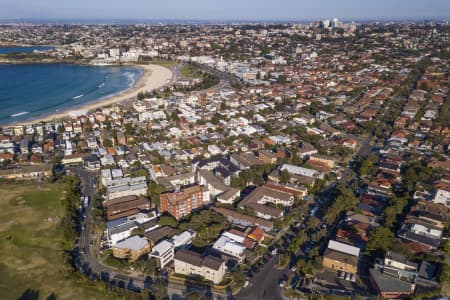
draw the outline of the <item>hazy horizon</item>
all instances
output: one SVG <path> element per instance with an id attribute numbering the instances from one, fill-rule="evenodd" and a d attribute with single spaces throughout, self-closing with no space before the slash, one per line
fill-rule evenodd
<path id="1" fill-rule="evenodd" d="M 113 2 L 109 0 L 81 0 L 69 2 L 54 0 L 0 0 L 1 7 L 0 20 L 63 20 L 72 21 L 95 20 L 120 20 L 191 21 L 307 21 L 321 19 L 330 19 L 336 17 L 343 20 L 407 20 L 448 19 L 450 15 L 450 1 L 446 0 L 395 0 L 339 0 L 286 0 L 282 1 L 252 0 L 241 1 L 235 0 L 229 0 L 225 2 L 219 2 L 207 0 L 194 0 L 190 1 L 176 0 L 167 0 L 163 2 L 154 3 L 144 0 L 135 0 L 129 3 L 119 2 Z"/>

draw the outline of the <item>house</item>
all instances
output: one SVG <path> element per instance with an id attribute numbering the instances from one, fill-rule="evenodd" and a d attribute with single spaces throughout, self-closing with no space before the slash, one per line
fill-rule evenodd
<path id="1" fill-rule="evenodd" d="M 448 207 L 449 205 L 450 207 L 450 189 L 446 190 L 448 189 L 440 188 L 442 189 L 437 189 L 432 200 L 430 200 L 434 203 L 438 204 L 442 204 Z"/>
<path id="2" fill-rule="evenodd" d="M 163 268 L 173 260 L 175 254 L 174 245 L 170 242 L 166 240 L 163 240 L 163 241 L 159 243 L 153 247 L 151 253 L 149 254 L 149 258 L 155 258 L 157 261 L 158 268 L 162 269 Z"/>
<path id="3" fill-rule="evenodd" d="M 186 248 L 190 246 L 192 241 L 196 235 L 196 232 L 187 230 L 178 235 L 174 235 L 174 236 L 166 240 L 162 241 L 153 247 L 152 251 L 148 256 L 156 259 L 158 263 L 158 267 L 162 268 L 173 260 L 174 256 L 175 250 L 183 248 Z M 150 235 L 146 235 L 147 238 Z"/>
<path id="4" fill-rule="evenodd" d="M 265 188 L 290 194 L 294 197 L 294 200 L 301 200 L 306 196 L 307 196 L 308 192 L 307 188 L 303 186 L 300 186 L 292 184 L 284 184 L 286 185 L 277 184 L 272 182 L 268 182 L 263 185 L 264 189 Z"/>
<path id="5" fill-rule="evenodd" d="M 252 240 L 259 244 L 260 243 L 264 240 L 264 232 L 260 227 L 256 226 L 257 227 L 252 228 L 248 233 L 247 237 Z"/>
<path id="6" fill-rule="evenodd" d="M 84 165 L 87 169 L 94 170 L 99 170 L 101 167 L 101 163 L 100 159 L 99 159 L 95 156 L 87 156 L 89 157 L 85 157 L 84 161 Z"/>
<path id="7" fill-rule="evenodd" d="M 266 164 L 274 164 L 277 162 L 277 158 L 276 153 L 266 150 L 259 150 L 258 154 L 258 158 Z"/>
<path id="8" fill-rule="evenodd" d="M 11 179 L 28 180 L 46 178 L 52 176 L 53 172 L 52 165 L 48 164 L 40 164 L 38 165 L 18 165 L 12 169 L 0 170 L 0 178 L 5 179 Z"/>
<path id="9" fill-rule="evenodd" d="M 386 298 L 395 298 L 408 296 L 418 289 L 425 290 L 435 289 L 439 285 L 437 281 L 438 275 L 438 266 L 435 264 L 424 260 L 419 263 L 409 261 L 404 255 L 390 251 L 387 251 L 385 255 L 384 259 L 377 258 L 375 261 L 374 268 L 371 272 L 371 279 L 372 283 L 382 296 Z M 390 282 L 394 282 L 396 286 L 392 286 Z"/>
<path id="10" fill-rule="evenodd" d="M 273 222 L 260 218 L 247 215 L 231 210 L 220 207 L 212 207 L 212 211 L 213 210 L 226 216 L 228 221 L 234 224 L 244 226 L 257 226 L 261 228 L 266 232 L 269 232 L 273 230 Z"/>
<path id="11" fill-rule="evenodd" d="M 210 202 L 210 197 L 209 190 L 203 186 L 197 185 L 192 185 L 194 186 L 189 186 L 171 193 L 164 193 L 160 195 L 160 203 L 161 207 L 160 209 L 162 213 L 166 212 L 172 215 L 176 220 L 180 220 L 181 218 L 190 214 L 194 210 L 199 209 L 203 207 Z"/>
<path id="12" fill-rule="evenodd" d="M 109 246 L 112 246 L 125 239 L 129 237 L 134 229 L 138 228 L 140 224 L 143 224 L 151 220 L 147 214 L 139 213 L 134 215 L 106 222 L 106 230 L 105 234 L 107 238 Z"/>
<path id="13" fill-rule="evenodd" d="M 259 166 L 264 164 L 264 162 L 258 159 L 254 154 L 248 153 L 233 153 L 230 158 L 230 161 L 235 165 L 241 170 L 244 170 L 254 166 Z"/>
<path id="14" fill-rule="evenodd" d="M 318 151 L 314 146 L 309 143 L 305 142 L 303 142 L 298 149 L 297 155 L 301 158 L 303 159 L 305 158 L 309 158 L 309 156 L 313 155 L 318 153 Z"/>
<path id="15" fill-rule="evenodd" d="M 65 155 L 61 162 L 64 165 L 83 164 L 84 158 L 88 156 L 86 154 L 76 153 L 78 154 L 66 155 Z"/>
<path id="16" fill-rule="evenodd" d="M 198 178 L 199 184 L 205 186 L 209 191 L 211 197 L 214 198 L 218 195 L 223 193 L 229 189 L 229 187 L 227 186 L 221 181 L 213 175 L 210 171 L 204 170 L 199 170 L 198 173 Z"/>
<path id="17" fill-rule="evenodd" d="M 309 161 L 325 165 L 326 166 L 331 169 L 334 168 L 335 164 L 335 160 L 326 156 L 316 154 L 310 156 L 308 161 Z"/>
<path id="18" fill-rule="evenodd" d="M 143 196 L 147 195 L 147 189 L 148 191 L 146 176 L 142 176 L 133 178 L 129 177 L 113 179 L 106 182 L 107 192 L 106 190 L 107 199 L 110 200 L 122 197 L 134 195 L 137 196 Z"/>
<path id="19" fill-rule="evenodd" d="M 189 276 L 195 275 L 200 276 L 209 281 L 211 281 L 215 284 L 218 284 L 222 281 L 225 274 L 225 261 L 222 259 L 211 255 L 203 256 L 195 252 L 189 251 L 190 250 L 181 249 L 176 252 L 174 258 L 175 273 L 184 275 Z"/>
<path id="20" fill-rule="evenodd" d="M 371 282 L 374 287 L 383 298 L 388 299 L 394 299 L 409 298 L 414 291 L 415 286 L 411 283 L 394 278 L 389 276 L 385 276 L 381 271 L 375 268 L 369 270 Z"/>
<path id="21" fill-rule="evenodd" d="M 258 187 L 253 191 L 243 200 L 239 204 L 239 206 L 242 210 L 246 207 L 253 209 L 258 217 L 268 220 L 280 218 L 283 216 L 283 210 L 276 207 L 265 205 L 269 203 L 276 205 L 291 206 L 294 204 L 294 196 L 290 194 L 275 190 L 262 187 Z"/>
<path id="22" fill-rule="evenodd" d="M 330 269 L 337 271 L 341 271 L 352 274 L 356 274 L 359 258 L 360 249 L 356 247 L 346 244 L 332 240 L 330 240 L 327 248 L 325 251 L 323 259 L 323 266 Z"/>
<path id="23" fill-rule="evenodd" d="M 112 247 L 113 255 L 115 257 L 123 259 L 128 259 L 133 262 L 143 255 L 148 253 L 150 250 L 150 246 L 147 240 L 138 236 L 133 236 L 117 243 Z"/>
<path id="24" fill-rule="evenodd" d="M 147 239 L 153 248 L 156 244 L 165 239 L 168 239 L 176 234 L 176 230 L 168 226 L 162 226 L 146 232 L 145 231 L 144 235 Z"/>
<path id="25" fill-rule="evenodd" d="M 349 138 L 344 140 L 342 145 L 345 147 L 349 148 L 353 150 L 355 150 L 357 146 L 357 141 L 355 139 Z"/>
<path id="26" fill-rule="evenodd" d="M 127 145 L 127 139 L 124 133 L 120 131 L 118 131 L 117 134 L 117 140 L 119 145 Z"/>
<path id="27" fill-rule="evenodd" d="M 307 177 L 318 178 L 323 178 L 323 174 L 315 170 L 302 167 L 300 167 L 288 164 L 283 164 L 280 169 L 280 171 L 284 171 L 285 170 L 289 172 L 290 174 L 303 176 Z"/>
<path id="28" fill-rule="evenodd" d="M 245 236 L 236 234 L 235 232 L 225 231 L 221 235 L 212 246 L 213 249 L 225 255 L 225 256 L 229 256 L 239 261 L 239 262 L 243 260 L 246 247 L 244 246 Z"/>
<path id="29" fill-rule="evenodd" d="M 107 214 L 107 219 L 110 220 L 119 219 L 117 218 L 126 217 L 138 213 L 142 211 L 150 210 L 151 206 L 150 201 L 145 197 L 133 195 L 129 195 L 131 196 L 127 196 L 104 201 L 103 205 L 106 209 Z"/>
<path id="30" fill-rule="evenodd" d="M 195 173 L 191 172 L 187 173 L 184 173 L 176 175 L 164 177 L 159 177 L 155 176 L 155 180 L 156 182 L 164 187 L 166 191 L 174 191 L 177 185 L 178 186 L 183 186 L 190 185 L 195 183 Z M 150 171 L 151 176 L 154 177 L 153 172 L 154 168 L 151 168 Z"/>
<path id="31" fill-rule="evenodd" d="M 217 202 L 224 204 L 233 204 L 236 199 L 240 197 L 240 190 L 236 188 L 228 188 L 227 190 L 220 194 L 216 197 Z"/>
<path id="32" fill-rule="evenodd" d="M 444 229 L 448 220 L 448 210 L 446 206 L 440 204 L 436 204 L 431 202 L 420 201 L 411 208 L 404 221 L 402 226 L 397 234 L 414 252 L 427 252 L 438 247 L 442 238 Z"/>

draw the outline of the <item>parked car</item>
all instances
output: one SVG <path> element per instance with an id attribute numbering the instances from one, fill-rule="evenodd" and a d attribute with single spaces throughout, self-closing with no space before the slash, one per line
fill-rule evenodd
<path id="1" fill-rule="evenodd" d="M 351 278 L 351 274 L 349 273 L 347 273 L 345 277 L 346 280 L 349 281 L 350 281 Z"/>
<path id="2" fill-rule="evenodd" d="M 344 272 L 340 272 L 339 277 L 341 279 L 345 279 L 345 277 L 346 273 Z"/>

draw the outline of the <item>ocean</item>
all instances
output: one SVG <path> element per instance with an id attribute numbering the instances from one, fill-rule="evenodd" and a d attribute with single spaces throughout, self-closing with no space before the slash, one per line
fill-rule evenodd
<path id="1" fill-rule="evenodd" d="M 0 47 L 0 54 L 17 53 L 15 52 L 26 53 L 30 53 L 35 51 L 43 51 L 53 49 L 53 47 L 47 46 L 30 46 L 26 47 Z"/>
<path id="2" fill-rule="evenodd" d="M 120 92 L 129 88 L 142 76 L 143 72 L 140 68 L 130 67 L 91 66 L 67 64 L 25 64 L 21 65 L 0 65 L 0 125 L 10 124 L 34 119 L 69 109 L 76 109 L 81 106 Z"/>

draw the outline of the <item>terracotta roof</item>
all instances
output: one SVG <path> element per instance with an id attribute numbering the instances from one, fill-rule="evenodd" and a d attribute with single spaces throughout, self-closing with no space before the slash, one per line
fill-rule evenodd
<path id="1" fill-rule="evenodd" d="M 256 227 L 252 229 L 251 230 L 248 234 L 248 236 L 249 238 L 254 240 L 260 243 L 264 236 L 264 232 L 260 227 Z"/>

